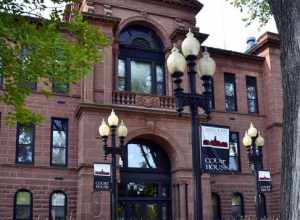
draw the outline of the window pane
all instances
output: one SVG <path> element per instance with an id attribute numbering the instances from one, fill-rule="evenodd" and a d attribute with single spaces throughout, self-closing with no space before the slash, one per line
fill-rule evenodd
<path id="1" fill-rule="evenodd" d="M 251 113 L 256 113 L 257 111 L 257 104 L 256 100 L 252 100 L 248 99 L 248 111 Z"/>
<path id="2" fill-rule="evenodd" d="M 30 219 L 30 206 L 17 206 L 16 209 L 16 219 L 21 220 L 21 219 L 28 220 Z"/>
<path id="3" fill-rule="evenodd" d="M 53 147 L 60 147 L 65 148 L 66 146 L 66 133 L 63 131 L 58 131 L 54 130 L 53 133 Z"/>
<path id="4" fill-rule="evenodd" d="M 69 89 L 69 85 L 68 83 L 64 83 L 59 81 L 53 81 L 53 91 L 59 93 L 68 93 Z"/>
<path id="5" fill-rule="evenodd" d="M 163 67 L 161 65 L 157 65 L 156 68 L 156 83 L 157 91 L 157 95 L 164 95 L 164 74 Z"/>
<path id="6" fill-rule="evenodd" d="M 66 149 L 64 148 L 53 148 L 52 151 L 52 164 L 65 165 L 66 163 Z"/>
<path id="7" fill-rule="evenodd" d="M 155 152 L 151 150 L 148 146 L 141 144 L 129 144 L 128 147 L 128 167 L 135 168 L 157 168 L 157 165 L 155 159 L 157 156 Z"/>
<path id="8" fill-rule="evenodd" d="M 52 206 L 64 206 L 65 204 L 65 195 L 62 193 L 53 193 L 52 196 Z"/>
<path id="9" fill-rule="evenodd" d="M 129 182 L 127 185 L 128 196 L 137 197 L 135 196 L 142 197 L 157 197 L 158 193 L 158 185 L 156 184 L 149 183 L 143 184 L 145 183 L 139 183 Z"/>
<path id="10" fill-rule="evenodd" d="M 117 89 L 120 91 L 124 91 L 125 89 L 125 76 L 126 72 L 125 61 L 121 59 L 119 59 L 118 62 L 118 84 Z"/>
<path id="11" fill-rule="evenodd" d="M 150 220 L 157 220 L 159 217 L 159 208 L 157 204 L 147 204 L 146 207 L 146 214 L 145 219 Z"/>
<path id="12" fill-rule="evenodd" d="M 232 83 L 225 83 L 225 95 L 228 96 L 235 96 L 235 91 L 234 84 Z"/>
<path id="13" fill-rule="evenodd" d="M 30 205 L 31 203 L 31 197 L 29 192 L 25 192 L 25 191 L 23 192 L 19 192 L 17 193 L 16 202 L 17 205 Z"/>
<path id="14" fill-rule="evenodd" d="M 235 99 L 234 97 L 226 96 L 225 103 L 226 112 L 227 111 L 229 112 L 236 111 L 236 106 Z"/>
<path id="15" fill-rule="evenodd" d="M 239 137 L 237 132 L 230 132 L 229 155 L 229 170 L 234 171 L 239 171 Z"/>
<path id="16" fill-rule="evenodd" d="M 18 147 L 17 154 L 18 152 L 17 158 L 17 162 L 22 163 L 31 163 L 33 161 L 33 157 L 32 146 L 30 145 L 21 146 L 23 145 L 19 146 Z"/>
<path id="17" fill-rule="evenodd" d="M 131 66 L 131 90 L 132 92 L 143 93 L 151 93 L 151 87 L 152 89 L 151 82 L 151 66 L 149 63 L 145 63 L 141 62 L 132 61 L 130 62 Z"/>
<path id="18" fill-rule="evenodd" d="M 18 130 L 19 128 L 19 139 L 18 137 L 19 144 L 30 144 L 32 143 L 33 135 L 33 130 L 32 126 L 25 126 L 19 125 Z"/>
<path id="19" fill-rule="evenodd" d="M 256 88 L 251 86 L 252 87 L 247 87 L 247 95 L 248 99 L 256 99 Z"/>
<path id="20" fill-rule="evenodd" d="M 55 220 L 57 220 L 64 219 L 65 215 L 65 207 L 52 207 L 52 216 L 55 216 Z"/>

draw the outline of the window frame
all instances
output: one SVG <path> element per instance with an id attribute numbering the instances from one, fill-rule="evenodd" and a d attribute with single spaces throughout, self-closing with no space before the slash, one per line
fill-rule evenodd
<path id="1" fill-rule="evenodd" d="M 35 146 L 35 126 L 34 124 L 24 125 L 20 124 L 22 123 L 17 122 L 16 131 L 16 146 L 15 163 L 18 164 L 32 165 L 34 164 Z M 19 144 L 20 127 L 21 128 L 23 126 L 30 126 L 32 129 L 32 143 L 30 144 Z M 24 147 L 26 146 L 31 146 L 32 156 L 32 161 L 30 162 L 20 162 L 18 161 L 19 149 L 20 147 Z"/>
<path id="2" fill-rule="evenodd" d="M 228 171 L 231 172 L 235 172 L 233 173 L 240 172 L 241 172 L 241 164 L 240 149 L 240 136 L 239 132 L 233 131 L 229 131 L 229 143 L 230 143 L 232 139 L 231 135 L 234 134 L 238 135 L 237 136 L 237 146 L 238 144 L 237 154 L 238 170 L 230 170 L 228 166 Z M 229 154 L 229 164 L 230 162 L 230 157 L 231 157 Z M 229 152 L 230 154 L 230 150 L 229 148 Z"/>
<path id="3" fill-rule="evenodd" d="M 69 133 L 69 120 L 67 118 L 51 117 L 51 135 L 50 142 L 51 140 L 50 147 L 50 166 L 57 167 L 67 167 L 68 165 L 68 159 L 69 139 L 68 141 L 69 136 L 68 131 Z M 53 122 L 55 120 L 60 120 L 66 122 L 66 131 L 65 129 L 66 137 L 66 145 L 64 149 L 65 149 L 65 164 L 57 164 L 53 163 L 52 158 L 53 160 L 52 156 L 53 148 L 62 148 L 60 147 L 54 147 L 53 144 L 53 133 L 54 129 Z"/>
<path id="4" fill-rule="evenodd" d="M 30 190 L 24 189 L 20 189 L 16 191 L 14 196 L 14 200 L 13 215 L 13 220 L 21 220 L 23 219 L 18 219 L 16 215 L 17 215 L 17 194 L 20 192 L 24 192 L 29 193 L 30 197 L 30 208 L 29 206 L 30 211 L 29 215 L 30 215 L 28 220 L 33 220 L 33 199 L 32 192 Z"/>
<path id="5" fill-rule="evenodd" d="M 155 33 L 152 29 L 148 28 L 141 26 L 135 26 L 133 27 L 129 27 L 128 32 L 133 30 L 137 32 L 136 35 L 132 35 L 131 38 L 126 41 L 120 43 L 120 50 L 119 54 L 117 58 L 117 63 L 122 59 L 125 63 L 125 80 L 124 90 L 119 90 L 119 80 L 118 82 L 119 76 L 118 65 L 117 65 L 116 76 L 115 90 L 120 91 L 132 92 L 131 87 L 131 75 L 132 77 L 131 68 L 131 61 L 141 62 L 146 63 L 151 63 L 151 93 L 142 93 L 134 92 L 134 93 L 143 95 L 147 95 L 166 96 L 166 81 L 165 58 L 163 44 L 157 35 L 153 37 L 151 35 L 152 32 Z M 144 48 L 131 44 L 134 40 L 141 37 L 151 45 L 161 46 L 161 49 L 155 48 Z M 163 71 L 163 79 L 162 86 L 163 84 L 162 94 L 159 94 L 157 90 L 157 72 L 156 66 L 161 66 Z M 145 32 L 145 28 L 148 30 L 148 33 L 143 33 L 143 28 Z M 127 31 L 125 28 L 120 35 L 121 35 L 123 31 Z M 142 31 L 139 33 L 138 31 Z"/>
<path id="6" fill-rule="evenodd" d="M 253 76 L 246 76 L 246 89 L 247 101 L 248 113 L 253 114 L 258 114 L 259 112 L 259 107 L 258 96 L 257 81 L 257 77 Z M 255 99 L 249 99 L 248 94 L 248 87 L 254 87 L 255 89 Z M 249 101 L 252 101 L 255 100 L 256 111 L 255 112 L 251 112 L 249 108 Z"/>
<path id="7" fill-rule="evenodd" d="M 67 195 L 64 191 L 60 190 L 56 190 L 52 192 L 51 193 L 49 199 L 49 219 L 52 219 L 52 213 L 51 213 L 53 205 L 52 207 L 52 196 L 55 194 L 63 194 L 65 196 L 64 207 L 65 217 L 63 218 L 67 219 L 68 215 L 68 199 Z"/>
<path id="8" fill-rule="evenodd" d="M 224 90 L 225 106 L 225 111 L 228 112 L 236 112 L 238 111 L 237 100 L 237 96 L 236 79 L 235 74 L 231 73 L 229 73 L 225 72 L 224 75 Z M 233 97 L 231 96 L 227 96 L 226 93 L 226 89 L 225 84 L 228 83 L 229 83 L 233 84 L 234 90 L 234 95 Z M 234 101 L 234 108 L 233 110 L 226 108 L 227 99 L 229 98 L 233 98 Z"/>

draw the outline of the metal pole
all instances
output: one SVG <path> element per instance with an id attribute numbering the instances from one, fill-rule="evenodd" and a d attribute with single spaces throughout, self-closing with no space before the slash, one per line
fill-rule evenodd
<path id="1" fill-rule="evenodd" d="M 193 159 L 193 174 L 194 208 L 194 220 L 203 220 L 202 201 L 202 183 L 201 179 L 202 173 L 201 169 L 200 144 L 200 139 L 199 141 L 200 135 L 199 129 L 198 114 L 198 105 L 196 101 L 192 99 L 190 104 L 190 108 L 192 120 L 192 149 Z M 187 59 L 188 71 L 190 88 L 191 96 L 196 96 L 196 79 L 195 64 L 196 56 L 188 56 Z"/>
<path id="2" fill-rule="evenodd" d="M 117 127 L 113 126 L 111 128 L 111 138 L 112 138 L 111 142 L 112 146 L 111 145 L 112 149 L 111 156 L 112 154 L 112 183 L 111 202 L 111 219 L 113 220 L 117 220 L 117 203 L 118 205 L 117 196 L 117 188 L 116 183 L 117 185 L 116 176 L 116 128 Z"/>
<path id="3" fill-rule="evenodd" d="M 255 173 L 256 185 L 256 216 L 257 220 L 261 220 L 262 219 L 261 212 L 261 199 L 259 185 L 259 179 L 258 175 L 259 169 L 258 165 L 259 159 L 259 155 L 257 153 L 257 148 L 255 142 L 256 137 L 254 140 L 253 138 L 252 155 L 254 166 Z"/>

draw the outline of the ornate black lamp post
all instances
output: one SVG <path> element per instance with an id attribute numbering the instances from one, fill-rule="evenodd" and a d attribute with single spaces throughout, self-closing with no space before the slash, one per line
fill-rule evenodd
<path id="1" fill-rule="evenodd" d="M 200 139 L 198 110 L 199 107 L 203 108 L 206 114 L 209 114 L 211 110 L 211 95 L 209 87 L 210 86 L 210 79 L 213 75 L 215 71 L 216 65 L 212 58 L 210 58 L 209 53 L 205 51 L 202 58 L 199 61 L 199 70 L 201 74 L 201 78 L 203 81 L 204 91 L 202 95 L 197 93 L 196 85 L 196 74 L 197 76 L 196 63 L 197 57 L 200 51 L 200 44 L 191 31 L 190 30 L 182 44 L 182 55 L 176 47 L 175 45 L 167 61 L 168 70 L 174 79 L 175 87 L 174 91 L 176 99 L 176 111 L 181 115 L 185 106 L 189 105 L 192 119 L 192 150 L 193 158 L 194 202 L 194 220 L 203 220 L 202 197 L 202 187 L 201 178 L 202 174 L 201 163 Z M 187 71 L 189 79 L 190 93 L 185 93 L 183 88 L 181 86 L 182 80 L 181 78 L 185 71 L 187 65 L 188 69 Z"/>
<path id="2" fill-rule="evenodd" d="M 113 109 L 108 119 L 108 126 L 106 123 L 104 119 L 103 119 L 102 123 L 99 128 L 99 133 L 102 139 L 105 155 L 105 160 L 107 156 L 107 155 L 111 154 L 112 158 L 111 160 L 112 166 L 112 179 L 111 200 L 111 219 L 113 220 L 117 220 L 117 207 L 118 203 L 117 192 L 116 169 L 116 156 L 118 155 L 122 155 L 122 147 L 124 146 L 124 142 L 125 138 L 126 137 L 128 132 L 126 127 L 123 121 L 122 120 L 119 126 L 119 119 L 117 115 L 115 113 Z M 120 146 L 116 148 L 116 130 L 118 131 L 118 135 L 120 139 Z M 110 132 L 111 130 L 111 147 L 108 147 L 107 143 Z"/>
<path id="3" fill-rule="evenodd" d="M 263 212 L 262 205 L 262 198 L 259 186 L 259 180 L 258 173 L 262 168 L 262 158 L 263 160 L 262 148 L 264 144 L 264 139 L 257 130 L 251 122 L 250 127 L 247 132 L 246 130 L 244 137 L 243 138 L 243 145 L 245 146 L 248 153 L 249 162 L 252 168 L 253 175 L 255 176 L 256 180 L 256 216 L 257 220 L 261 220 L 265 217 Z"/>

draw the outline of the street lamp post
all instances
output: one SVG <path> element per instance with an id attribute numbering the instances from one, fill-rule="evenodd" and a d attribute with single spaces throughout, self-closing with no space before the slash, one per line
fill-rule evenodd
<path id="1" fill-rule="evenodd" d="M 198 61 L 199 70 L 203 83 L 204 91 L 202 95 L 198 94 L 196 88 L 196 74 L 197 76 L 196 63 L 197 57 L 200 51 L 200 44 L 191 31 L 189 31 L 186 38 L 182 43 L 182 50 L 183 56 L 175 46 L 175 44 L 170 55 L 167 60 L 167 65 L 169 73 L 171 74 L 174 81 L 175 87 L 174 92 L 176 100 L 176 111 L 181 115 L 185 106 L 189 106 L 192 120 L 192 134 L 193 176 L 194 198 L 194 220 L 203 220 L 202 197 L 202 187 L 201 178 L 202 174 L 201 163 L 200 139 L 198 109 L 199 107 L 203 108 L 206 114 L 210 114 L 211 108 L 210 101 L 212 97 L 209 88 L 210 84 L 210 80 L 215 71 L 216 65 L 212 58 L 211 59 L 207 51 L 204 52 L 203 57 Z M 188 69 L 187 71 L 189 79 L 189 93 L 185 93 L 183 88 L 181 86 L 182 78 L 187 65 Z"/>
<path id="2" fill-rule="evenodd" d="M 265 217 L 263 212 L 262 211 L 262 203 L 261 194 L 259 186 L 259 180 L 258 173 L 262 168 L 262 160 L 263 156 L 262 152 L 262 148 L 264 144 L 264 139 L 257 130 L 251 122 L 249 129 L 245 133 L 244 137 L 243 138 L 243 145 L 245 146 L 248 153 L 249 162 L 252 168 L 253 175 L 255 176 L 256 180 L 256 216 L 257 220 L 261 220 Z"/>
<path id="3" fill-rule="evenodd" d="M 126 127 L 123 121 L 122 120 L 119 126 L 119 119 L 117 115 L 115 113 L 113 109 L 108 119 L 108 126 L 106 123 L 104 119 L 103 119 L 101 124 L 99 128 L 99 133 L 102 139 L 105 155 L 105 161 L 109 154 L 111 154 L 112 178 L 111 201 L 111 219 L 113 220 L 117 220 L 117 208 L 118 202 L 116 174 L 116 158 L 117 154 L 122 156 L 122 147 L 124 146 L 124 142 L 125 138 L 126 137 L 128 132 Z M 120 145 L 118 148 L 116 145 L 116 131 L 117 131 L 120 141 Z M 110 132 L 111 130 L 111 148 L 110 146 L 109 148 L 107 143 Z"/>

